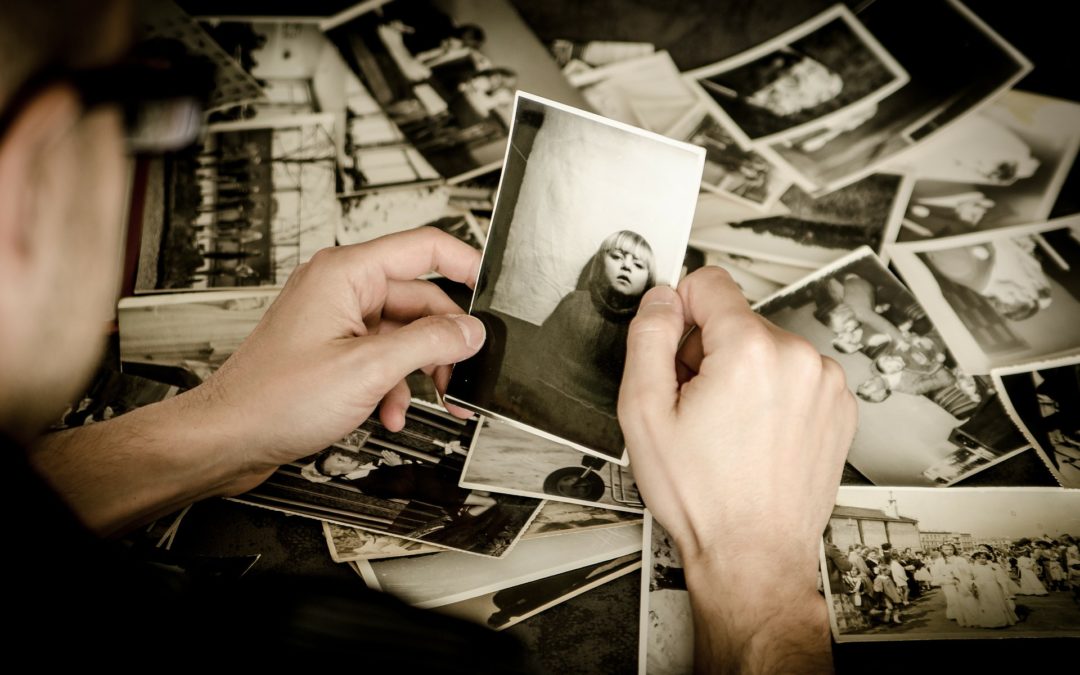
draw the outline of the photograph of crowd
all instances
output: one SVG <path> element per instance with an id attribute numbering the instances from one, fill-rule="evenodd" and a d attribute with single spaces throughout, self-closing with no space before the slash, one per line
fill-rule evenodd
<path id="1" fill-rule="evenodd" d="M 850 464 L 876 485 L 932 486 L 946 484 L 989 466 L 1026 447 L 1025 440 L 1008 421 L 988 378 L 976 378 L 961 367 L 921 305 L 869 249 L 861 249 L 754 306 L 756 311 L 772 322 L 809 340 L 818 350 L 839 362 L 857 399 L 860 421 L 848 458 Z M 963 457 L 973 456 L 977 460 L 965 463 L 964 475 L 948 476 L 944 483 L 932 468 L 960 451 Z"/>
<path id="2" fill-rule="evenodd" d="M 992 368 L 1048 358 L 1075 350 L 1080 333 L 1080 218 L 1070 217 L 1043 224 L 1000 229 L 948 238 L 891 245 L 892 260 L 906 282 L 917 295 L 966 370 L 974 374 L 988 375 Z"/>
<path id="3" fill-rule="evenodd" d="M 873 105 L 863 106 L 804 133 L 768 143 L 767 148 L 803 179 L 823 191 L 832 191 L 876 171 L 882 164 L 927 139 L 1009 88 L 1032 69 L 1031 63 L 957 0 L 935 0 L 921 4 L 916 12 L 903 0 L 879 0 L 862 6 L 856 17 L 911 76 L 908 84 Z"/>
<path id="4" fill-rule="evenodd" d="M 646 510 L 640 605 L 638 672 L 644 675 L 680 675 L 693 671 L 694 650 L 692 610 L 681 558 L 672 538 Z"/>
<path id="5" fill-rule="evenodd" d="M 464 422 L 437 408 L 414 404 L 407 413 L 404 429 L 393 433 L 372 417 L 342 441 L 310 457 L 280 467 L 271 478 L 252 491 L 235 498 L 240 502 L 266 507 L 452 549 L 497 558 L 509 552 L 539 510 L 541 500 L 464 489 L 456 485 L 476 421 Z"/>
<path id="6" fill-rule="evenodd" d="M 713 103 L 713 108 L 731 119 L 747 140 L 764 141 L 800 134 L 883 98 L 908 83 L 907 73 L 847 8 L 838 4 L 800 25 L 737 56 L 687 73 L 686 78 L 695 81 Z"/>
<path id="7" fill-rule="evenodd" d="M 992 370 L 994 381 L 1013 420 L 1037 450 L 1060 483 L 1066 488 L 1080 488 L 1080 355 L 1056 360 Z"/>
<path id="8" fill-rule="evenodd" d="M 614 405 L 622 375 L 627 329 L 643 294 L 654 285 L 675 283 L 681 271 L 705 153 L 697 148 L 519 92 L 510 146 L 470 312 L 485 322 L 488 337 L 479 354 L 455 366 L 446 396 L 449 401 L 492 417 L 519 424 L 548 437 L 621 464 L 627 463 Z"/>
<path id="9" fill-rule="evenodd" d="M 1076 532 L 1080 525 L 1080 492 L 1049 489 L 959 489 L 950 491 L 842 487 L 824 537 L 823 568 L 834 635 L 837 641 L 912 640 L 938 638 L 1080 636 L 1080 551 Z"/>

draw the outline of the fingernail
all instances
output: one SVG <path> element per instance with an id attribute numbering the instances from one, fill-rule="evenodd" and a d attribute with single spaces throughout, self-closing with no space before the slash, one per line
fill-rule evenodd
<path id="1" fill-rule="evenodd" d="M 485 329 L 483 323 L 479 320 L 473 317 L 466 315 L 457 315 L 451 317 L 457 324 L 463 336 L 468 347 L 474 350 L 479 349 L 485 341 Z"/>
<path id="2" fill-rule="evenodd" d="M 671 287 L 664 285 L 659 285 L 649 290 L 642 299 L 642 307 L 650 305 L 663 304 L 674 304 L 676 300 L 676 293 Z"/>

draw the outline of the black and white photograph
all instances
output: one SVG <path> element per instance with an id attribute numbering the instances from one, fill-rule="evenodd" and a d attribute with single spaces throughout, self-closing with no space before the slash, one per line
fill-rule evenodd
<path id="1" fill-rule="evenodd" d="M 640 553 L 634 553 L 505 589 L 467 600 L 440 607 L 440 613 L 472 621 L 495 630 L 503 630 L 590 590 L 640 569 L 642 561 Z"/>
<path id="2" fill-rule="evenodd" d="M 794 28 L 737 56 L 687 73 L 685 78 L 698 84 L 714 109 L 730 118 L 748 141 L 762 142 L 795 135 L 820 126 L 857 108 L 872 105 L 905 85 L 909 79 L 906 71 L 847 7 L 838 4 Z"/>
<path id="3" fill-rule="evenodd" d="M 694 671 L 693 617 L 682 561 L 673 539 L 646 510 L 640 605 L 638 669 L 639 675 L 683 675 Z"/>
<path id="4" fill-rule="evenodd" d="M 862 5 L 856 16 L 910 75 L 908 84 L 874 104 L 864 105 L 803 133 L 769 142 L 767 149 L 821 193 L 838 189 L 878 170 L 882 164 L 930 137 L 1003 93 L 1032 69 L 1030 61 L 957 0 L 933 0 L 914 7 L 901 0 L 880 0 Z"/>
<path id="5" fill-rule="evenodd" d="M 937 490 L 910 488 L 841 488 L 823 540 L 822 569 L 833 635 L 837 642 L 1040 637 L 1080 637 L 1080 492 L 1049 488 L 1000 488 Z"/>
<path id="6" fill-rule="evenodd" d="M 967 117 L 908 157 L 905 164 L 918 176 L 897 240 L 904 241 L 943 237 L 1037 222 L 1048 218 L 1075 159 L 1080 140 L 1080 104 L 1013 90 L 1005 94 L 978 114 Z"/>
<path id="7" fill-rule="evenodd" d="M 714 235 L 726 250 L 786 264 L 817 267 L 833 262 L 861 246 L 868 246 L 881 255 L 884 245 L 896 239 L 912 187 L 912 180 L 899 174 L 884 173 L 871 175 L 845 188 L 816 198 L 792 184 L 782 195 L 774 211 L 779 213 L 726 222 L 713 221 Z"/>
<path id="8" fill-rule="evenodd" d="M 585 455 L 575 449 L 496 420 L 481 417 L 481 424 L 474 438 L 458 484 L 464 487 L 572 503 L 601 506 L 608 509 L 641 513 L 643 507 L 629 466 L 622 466 L 591 455 Z"/>
<path id="9" fill-rule="evenodd" d="M 859 423 L 847 461 L 875 485 L 944 486 L 986 468 L 1027 448 L 1027 442 L 1009 421 L 988 378 L 975 378 L 961 367 L 925 310 L 869 249 L 861 249 L 754 306 L 757 312 L 775 324 L 801 336 L 841 365 L 858 406 Z M 966 471 L 941 481 L 939 463 L 957 454 L 983 455 L 976 461 L 964 464 Z"/>
<path id="10" fill-rule="evenodd" d="M 109 367 L 102 367 L 81 396 L 69 404 L 48 430 L 55 431 L 79 427 L 108 420 L 143 406 L 170 398 L 181 392 L 179 385 L 160 382 L 134 375 L 126 374 Z"/>
<path id="11" fill-rule="evenodd" d="M 1011 417 L 1043 459 L 1061 485 L 1068 488 L 1080 488 L 1080 355 L 1066 358 L 992 370 L 992 376 Z"/>
<path id="12" fill-rule="evenodd" d="M 121 361 L 142 365 L 179 368 L 188 373 L 195 383 L 202 382 L 226 360 L 252 331 L 280 292 L 276 289 L 251 289 L 243 291 L 222 291 L 170 294 L 125 298 L 120 301 L 117 309 Z"/>
<path id="13" fill-rule="evenodd" d="M 143 293 L 167 290 L 196 290 L 251 286 L 282 286 L 293 269 L 321 249 L 333 245 L 340 212 L 336 194 L 336 154 L 332 115 L 319 114 L 222 123 L 210 126 L 202 143 L 166 157 L 156 176 L 163 180 L 164 189 L 148 189 L 143 210 L 141 247 L 135 290 Z"/>
<path id="14" fill-rule="evenodd" d="M 418 608 L 441 607 L 565 572 L 628 555 L 640 553 L 642 545 L 642 524 L 631 524 L 619 527 L 572 532 L 556 537 L 545 537 L 520 541 L 511 552 L 501 559 L 483 558 L 455 551 L 450 551 L 416 557 L 369 561 L 363 560 L 353 562 L 369 588 L 390 593 Z"/>
<path id="15" fill-rule="evenodd" d="M 349 65 L 393 121 L 436 172 L 447 180 L 482 173 L 498 167 L 504 154 L 515 90 L 524 89 L 571 105 L 584 106 L 584 98 L 568 83 L 546 49 L 527 28 L 508 1 L 498 0 L 393 0 L 362 13 L 346 23 L 330 28 L 327 33 Z"/>
<path id="16" fill-rule="evenodd" d="M 459 488 L 457 481 L 476 422 L 459 420 L 448 413 L 415 402 L 406 413 L 405 428 L 395 433 L 385 428 L 376 418 L 369 418 L 355 432 L 320 453 L 280 467 L 266 482 L 234 500 L 377 532 L 477 555 L 499 557 L 508 553 L 540 509 L 541 500 Z"/>
<path id="17" fill-rule="evenodd" d="M 892 245 L 889 250 L 896 268 L 923 305 L 965 369 L 972 374 L 988 375 L 991 369 L 1049 358 L 1076 351 L 1080 340 L 1080 217 L 1073 216 L 1040 224 L 1000 229 L 953 237 Z"/>
<path id="18" fill-rule="evenodd" d="M 702 149 L 520 92 L 506 161 L 470 312 L 485 323 L 488 338 L 477 356 L 455 365 L 447 394 L 448 400 L 491 417 L 507 420 L 592 454 L 626 465 L 624 445 L 614 410 L 624 362 L 627 330 L 643 294 L 655 284 L 675 284 L 681 272 L 705 155 Z"/>

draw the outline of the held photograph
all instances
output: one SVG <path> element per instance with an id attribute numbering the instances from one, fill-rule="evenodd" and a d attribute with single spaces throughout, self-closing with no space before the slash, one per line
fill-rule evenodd
<path id="1" fill-rule="evenodd" d="M 1067 488 L 1080 488 L 1080 355 L 1065 358 L 992 370 L 992 376 L 1011 418 L 1032 444 L 1061 485 Z"/>
<path id="2" fill-rule="evenodd" d="M 1033 68 L 1028 60 L 957 0 L 931 0 L 914 7 L 901 0 L 879 0 L 864 5 L 856 16 L 908 73 L 911 81 L 898 90 L 874 104 L 858 108 L 809 131 L 768 143 L 767 147 L 790 169 L 823 192 L 835 190 L 878 170 L 882 164 L 897 157 L 1005 92 Z"/>
<path id="3" fill-rule="evenodd" d="M 1027 442 L 1010 423 L 988 378 L 976 378 L 962 368 L 922 306 L 868 248 L 859 250 L 754 306 L 754 310 L 775 324 L 805 338 L 822 353 L 836 360 L 846 372 L 848 386 L 857 399 L 859 422 L 847 461 L 868 480 L 877 485 L 928 486 L 948 485 L 999 462 L 1027 448 Z"/>
<path id="4" fill-rule="evenodd" d="M 687 73 L 684 77 L 700 86 L 711 107 L 732 120 L 746 140 L 765 142 L 806 132 L 861 107 L 872 105 L 907 84 L 908 74 L 847 7 L 838 4 L 796 27 L 737 56 Z"/>
<path id="5" fill-rule="evenodd" d="M 1075 351 L 1080 337 L 1080 217 L 1072 216 L 1040 224 L 1006 228 L 948 238 L 896 244 L 889 248 L 895 267 L 924 306 L 965 369 L 972 374 L 988 375 L 992 368 L 1045 359 Z"/>
<path id="6" fill-rule="evenodd" d="M 1039 637 L 1080 637 L 1080 602 L 1077 592 L 1080 575 L 1080 492 L 1048 488 L 999 488 L 936 490 L 912 488 L 841 487 L 824 537 L 821 566 L 834 638 L 840 642 Z"/>
<path id="7" fill-rule="evenodd" d="M 519 93 L 508 151 L 470 312 L 485 323 L 488 338 L 477 356 L 455 365 L 446 399 L 493 418 L 504 420 L 591 454 L 626 465 L 624 445 L 614 409 L 623 368 L 627 330 L 643 294 L 654 285 L 676 283 L 681 271 L 700 182 L 705 150 L 523 93 Z"/>

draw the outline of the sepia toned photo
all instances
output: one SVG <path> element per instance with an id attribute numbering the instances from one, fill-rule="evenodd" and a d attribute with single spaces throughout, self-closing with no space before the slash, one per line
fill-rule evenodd
<path id="1" fill-rule="evenodd" d="M 393 433 L 372 417 L 354 432 L 320 453 L 280 467 L 267 481 L 234 500 L 442 547 L 484 556 L 499 557 L 508 553 L 537 513 L 541 500 L 462 489 L 457 484 L 465 451 L 477 422 L 464 422 L 443 411 L 416 403 L 408 410 L 404 429 Z"/>
<path id="2" fill-rule="evenodd" d="M 643 294 L 654 285 L 675 283 L 681 271 L 704 159 L 704 150 L 519 92 L 510 145 L 470 312 L 485 323 L 488 338 L 478 355 L 455 366 L 446 398 L 488 416 L 512 422 L 586 452 L 625 464 L 624 445 L 614 409 L 624 361 L 627 330 Z"/>
<path id="3" fill-rule="evenodd" d="M 1068 488 L 1080 488 L 1080 355 L 1061 359 L 992 370 L 992 376 L 1010 416 L 1038 452 L 1061 485 Z"/>
<path id="4" fill-rule="evenodd" d="M 756 305 L 754 310 L 775 324 L 801 336 L 841 365 L 858 405 L 859 423 L 847 461 L 869 481 L 879 485 L 933 486 L 948 485 L 1007 458 L 1027 447 L 1026 441 L 1009 422 L 989 378 L 978 378 L 962 368 L 923 307 L 869 249 L 861 249 Z"/>
<path id="5" fill-rule="evenodd" d="M 810 130 L 769 143 L 766 148 L 789 169 L 822 192 L 836 190 L 878 170 L 886 162 L 924 141 L 1007 90 L 1031 70 L 1032 63 L 957 0 L 935 0 L 920 4 L 915 11 L 907 2 L 875 2 L 864 4 L 856 16 L 908 73 L 911 81 L 898 90 L 874 104 L 859 107 Z"/>
<path id="6" fill-rule="evenodd" d="M 480 489 L 578 504 L 595 505 L 610 509 L 640 512 L 643 507 L 629 466 L 622 466 L 591 455 L 584 455 L 577 450 L 496 420 L 481 417 L 481 424 L 474 437 L 459 483 L 463 487 Z"/>
<path id="7" fill-rule="evenodd" d="M 74 428 L 108 420 L 143 406 L 173 397 L 182 390 L 179 386 L 120 372 L 110 367 L 102 367 L 83 394 L 76 400 L 71 401 L 55 422 L 49 428 L 50 432 Z"/>
<path id="8" fill-rule="evenodd" d="M 987 376 L 992 368 L 1039 360 L 1075 351 L 1080 334 L 1080 218 L 1074 216 L 1041 224 L 1000 229 L 948 238 L 892 245 L 891 258 L 904 279 L 921 301 L 967 371 Z"/>
<path id="9" fill-rule="evenodd" d="M 694 671 L 693 615 L 682 561 L 673 539 L 646 510 L 641 589 L 639 633 L 638 670 L 639 675 L 680 675 Z"/>
<path id="10" fill-rule="evenodd" d="M 839 642 L 1027 637 L 1080 637 L 1080 538 L 1080 492 L 1041 488 L 1010 488 L 933 490 L 909 488 L 841 488 L 824 539 L 822 569 L 834 638 Z"/>

